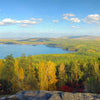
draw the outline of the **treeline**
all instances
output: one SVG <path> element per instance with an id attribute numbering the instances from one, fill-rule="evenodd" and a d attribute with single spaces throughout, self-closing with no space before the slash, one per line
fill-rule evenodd
<path id="1" fill-rule="evenodd" d="M 18 58 L 13 58 L 13 56 L 11 55 L 9 55 L 2 60 L 0 60 L 0 94 L 4 94 L 13 93 L 23 90 L 60 90 L 70 92 L 89 92 L 100 93 L 100 63 L 98 58 L 88 58 L 84 56 L 84 59 L 79 56 L 80 58 L 77 57 L 77 55 L 74 55 L 68 54 L 68 57 L 60 58 L 56 55 L 56 59 L 59 59 L 57 60 L 54 59 L 53 56 L 50 56 L 51 58 L 49 60 L 49 56 L 45 56 L 41 56 L 47 60 L 43 60 L 40 56 L 39 56 L 35 58 L 32 56 L 27 57 L 24 55 Z M 40 57 L 40 59 L 38 58 Z"/>
<path id="2" fill-rule="evenodd" d="M 29 45 L 27 44 L 33 45 L 44 44 L 48 46 L 59 47 L 60 47 L 66 50 L 72 51 L 76 51 L 80 53 L 81 51 L 81 53 L 85 52 L 89 52 L 87 53 L 92 52 L 90 53 L 100 52 L 100 41 L 99 37 L 97 40 L 97 38 L 91 39 L 93 38 L 89 39 L 85 38 L 81 39 L 80 37 L 80 39 L 68 38 L 70 39 L 66 38 L 34 38 L 32 39 L 33 38 L 29 39 L 18 40 L 4 39 L 0 39 L 0 43 L 3 44 L 25 44 Z"/>
<path id="3" fill-rule="evenodd" d="M 82 52 L 80 53 L 87 52 L 89 53 L 90 51 L 91 53 L 100 52 L 100 40 L 98 39 L 99 40 L 93 39 L 95 40 L 89 39 L 91 40 L 87 39 L 81 39 L 83 40 L 79 39 L 63 39 L 59 38 L 57 39 L 53 39 L 49 41 L 46 41 L 43 43 L 49 46 L 60 47 L 66 50 L 80 52 L 78 53 Z"/>

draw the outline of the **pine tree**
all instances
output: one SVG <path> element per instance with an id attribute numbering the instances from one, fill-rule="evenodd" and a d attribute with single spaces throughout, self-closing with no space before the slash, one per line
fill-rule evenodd
<path id="1" fill-rule="evenodd" d="M 19 60 L 19 67 L 22 67 L 23 68 L 25 72 L 27 72 L 28 66 L 28 62 L 26 57 L 25 54 L 22 54 L 22 55 Z"/>
<path id="2" fill-rule="evenodd" d="M 27 89 L 31 89 L 34 90 L 38 89 L 38 83 L 36 78 L 36 74 L 35 67 L 33 64 L 32 60 L 32 56 L 29 56 L 28 59 L 28 71 L 27 76 L 25 80 L 27 81 L 25 82 L 27 86 L 26 85 Z"/>
<path id="3" fill-rule="evenodd" d="M 59 69 L 58 68 L 59 76 L 59 87 L 64 86 L 67 80 L 67 76 L 65 68 L 65 65 L 62 63 L 61 62 Z"/>
<path id="4" fill-rule="evenodd" d="M 8 81 L 13 81 L 11 80 L 15 77 L 14 68 L 14 63 L 15 61 L 12 55 L 8 55 L 4 60 L 4 66 L 2 70 L 2 74 L 1 72 L 2 76 L 2 79 L 4 79 Z"/>
<path id="5" fill-rule="evenodd" d="M 73 81 L 74 79 L 77 83 L 79 80 L 80 79 L 81 79 L 83 75 L 83 73 L 80 69 L 80 66 L 77 64 L 80 64 L 76 61 L 72 62 L 71 63 L 71 72 L 74 77 Z"/>

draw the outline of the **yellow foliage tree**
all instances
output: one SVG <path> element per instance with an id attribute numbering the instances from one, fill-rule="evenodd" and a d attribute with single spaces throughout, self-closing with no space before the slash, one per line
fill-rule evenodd
<path id="1" fill-rule="evenodd" d="M 2 69 L 4 66 L 3 62 L 2 61 L 1 59 L 0 62 L 0 78 L 1 80 L 1 75 Z"/>
<path id="2" fill-rule="evenodd" d="M 17 90 L 19 86 L 19 81 L 20 83 L 19 78 L 19 70 L 18 61 L 16 60 L 15 59 L 14 68 L 15 77 L 13 77 L 12 82 L 13 83 L 12 86 L 13 91 L 19 91 Z"/>
<path id="3" fill-rule="evenodd" d="M 14 64 L 15 72 L 16 75 L 18 79 L 19 76 L 19 70 L 18 61 L 16 59 Z"/>
<path id="4" fill-rule="evenodd" d="M 19 72 L 19 79 L 22 80 L 24 79 L 24 71 L 22 67 L 20 67 Z"/>
<path id="5" fill-rule="evenodd" d="M 40 85 L 40 89 L 43 90 L 55 90 L 56 88 L 56 84 L 57 80 L 56 75 L 56 71 L 55 64 L 53 62 L 49 61 L 49 62 L 46 63 L 48 64 L 43 63 L 43 62 L 39 64 L 38 74 L 39 74 Z"/>
<path id="6" fill-rule="evenodd" d="M 47 61 L 46 68 L 46 74 L 48 81 L 48 90 L 55 90 L 56 88 L 56 84 L 57 80 L 56 75 L 56 68 L 54 63 L 50 61 L 48 63 Z"/>
<path id="7" fill-rule="evenodd" d="M 99 76 L 100 75 L 99 72 L 100 72 L 99 67 L 99 63 L 96 63 L 95 61 L 94 67 L 95 75 Z"/>
<path id="8" fill-rule="evenodd" d="M 47 90 L 48 88 L 48 80 L 46 74 L 46 67 L 45 63 L 41 62 L 39 65 L 38 72 L 40 84 L 40 90 Z"/>

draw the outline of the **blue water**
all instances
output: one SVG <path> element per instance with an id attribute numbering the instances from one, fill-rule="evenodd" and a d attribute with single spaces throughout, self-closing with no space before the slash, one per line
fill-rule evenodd
<path id="1" fill-rule="evenodd" d="M 71 53 L 72 51 L 63 50 L 63 49 L 55 47 L 50 47 L 43 45 L 38 45 L 34 46 L 30 45 L 25 45 L 11 44 L 0 44 L 0 59 L 2 59 L 6 57 L 7 55 L 12 54 L 13 54 L 13 57 L 19 57 L 23 54 L 25 54 L 27 56 L 32 55 L 47 54 L 58 54 L 67 53 Z"/>

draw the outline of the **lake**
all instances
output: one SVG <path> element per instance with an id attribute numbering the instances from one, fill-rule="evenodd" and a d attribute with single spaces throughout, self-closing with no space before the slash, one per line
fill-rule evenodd
<path id="1" fill-rule="evenodd" d="M 49 47 L 45 45 L 35 45 L 37 46 L 30 45 L 26 45 L 12 44 L 0 44 L 0 59 L 2 59 L 8 55 L 11 54 L 13 54 L 13 57 L 19 57 L 23 54 L 25 54 L 27 56 L 32 55 L 47 54 L 60 54 L 67 53 L 71 53 L 74 51 L 69 51 L 61 49 L 63 48 L 53 47 Z"/>

